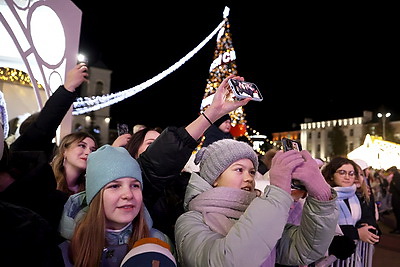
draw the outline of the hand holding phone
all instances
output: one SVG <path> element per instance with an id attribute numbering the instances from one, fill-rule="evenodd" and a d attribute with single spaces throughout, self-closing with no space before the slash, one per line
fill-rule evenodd
<path id="1" fill-rule="evenodd" d="M 301 143 L 297 141 L 287 138 L 282 138 L 282 143 L 284 152 L 285 151 L 294 150 L 301 151 L 302 149 Z M 302 184 L 300 180 L 296 179 L 292 179 L 291 184 L 291 188 L 294 189 L 300 190 L 307 191 L 305 186 Z"/>
<path id="2" fill-rule="evenodd" d="M 233 95 L 239 100 L 245 99 L 246 98 L 250 98 L 255 101 L 260 101 L 264 100 L 256 84 L 249 82 L 242 81 L 234 79 L 229 79 L 228 82 L 232 90 Z"/>
<path id="3" fill-rule="evenodd" d="M 282 143 L 284 152 L 285 151 L 294 150 L 301 151 L 302 149 L 301 143 L 297 141 L 287 138 L 282 138 Z"/>

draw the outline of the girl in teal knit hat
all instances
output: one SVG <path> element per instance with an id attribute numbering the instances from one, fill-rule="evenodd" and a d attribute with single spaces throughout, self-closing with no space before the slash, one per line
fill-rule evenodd
<path id="1" fill-rule="evenodd" d="M 169 241 L 165 235 L 152 227 L 152 222 L 146 214 L 142 192 L 143 187 L 141 169 L 136 160 L 132 158 L 125 148 L 104 145 L 96 151 L 89 154 L 86 175 L 86 192 L 82 192 L 86 197 L 86 201 L 89 206 L 86 213 L 77 225 L 69 245 L 68 240 L 62 244 L 64 259 L 66 266 L 111 266 L 118 266 L 129 250 L 137 240 L 148 237 L 155 237 L 165 242 Z"/>

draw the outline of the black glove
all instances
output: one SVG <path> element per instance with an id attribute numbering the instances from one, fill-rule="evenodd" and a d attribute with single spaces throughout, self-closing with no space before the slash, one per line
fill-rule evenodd
<path id="1" fill-rule="evenodd" d="M 351 256 L 355 251 L 356 247 L 356 245 L 354 241 L 350 238 L 346 236 L 334 236 L 334 237 L 329 247 L 329 254 L 335 256 L 339 259 L 344 260 Z"/>

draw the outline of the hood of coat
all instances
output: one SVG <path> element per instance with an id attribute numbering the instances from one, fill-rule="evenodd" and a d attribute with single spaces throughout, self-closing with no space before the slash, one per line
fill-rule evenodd
<path id="1" fill-rule="evenodd" d="M 184 207 L 185 211 L 188 211 L 189 202 L 198 195 L 204 192 L 213 188 L 213 187 L 200 176 L 195 172 L 192 172 L 186 191 L 184 201 Z"/>

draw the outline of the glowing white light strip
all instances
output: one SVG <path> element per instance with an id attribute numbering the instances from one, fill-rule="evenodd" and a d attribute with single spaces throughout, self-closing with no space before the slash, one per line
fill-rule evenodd
<path id="1" fill-rule="evenodd" d="M 126 90 L 116 93 L 112 93 L 107 95 L 78 98 L 73 104 L 73 108 L 72 115 L 78 115 L 86 113 L 100 109 L 121 101 L 147 88 L 165 77 L 180 67 L 200 50 L 218 31 L 225 23 L 225 18 L 211 34 L 207 37 L 197 46 L 185 56 L 180 60 L 167 69 L 150 79 L 138 85 Z M 226 6 L 225 10 L 228 8 Z"/>

